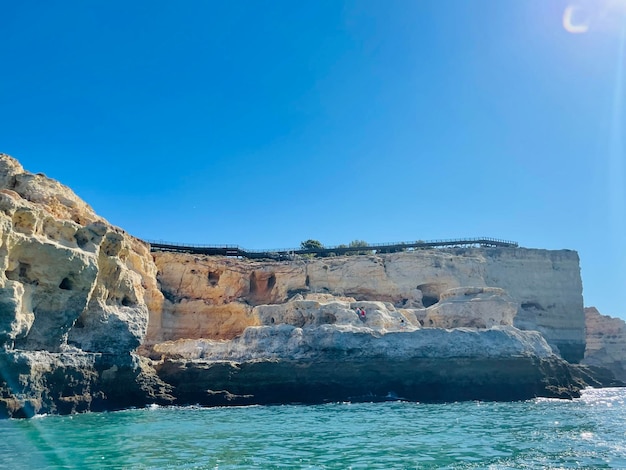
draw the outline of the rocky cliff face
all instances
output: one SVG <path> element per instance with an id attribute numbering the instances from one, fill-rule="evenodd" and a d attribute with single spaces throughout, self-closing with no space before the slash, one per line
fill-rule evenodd
<path id="1" fill-rule="evenodd" d="M 156 270 L 147 245 L 106 222 L 67 188 L 43 176 L 27 173 L 13 158 L 0 156 L 0 180 L 4 186 L 0 191 L 0 287 L 2 291 L 1 337 L 7 348 L 60 352 L 72 345 L 84 351 L 114 353 L 132 351 L 142 342 L 147 326 L 149 309 L 158 310 L 163 298 L 156 284 Z"/>
<path id="2" fill-rule="evenodd" d="M 416 309 L 416 315 L 428 316 L 428 326 L 453 327 L 453 322 L 436 313 L 438 309 L 424 310 L 437 305 L 452 289 L 474 287 L 494 287 L 504 290 L 515 305 L 515 312 L 508 312 L 519 329 L 540 331 L 552 347 L 571 363 L 582 360 L 585 346 L 585 332 L 581 281 L 578 256 L 575 252 L 566 250 L 556 251 L 516 248 L 459 248 L 447 250 L 418 250 L 404 253 L 328 258 L 302 259 L 284 262 L 239 260 L 171 253 L 155 253 L 159 282 L 166 297 L 161 318 L 156 318 L 148 334 L 148 342 L 180 338 L 201 338 L 230 339 L 242 333 L 245 328 L 257 324 L 256 316 L 250 315 L 253 305 L 283 303 L 297 293 L 328 293 L 338 296 L 350 296 L 357 299 L 388 302 L 397 307 Z"/>
<path id="3" fill-rule="evenodd" d="M 342 400 L 382 400 L 399 398 L 424 401 L 439 401 L 481 399 L 525 399 L 536 396 L 567 397 L 577 396 L 578 388 L 589 382 L 579 375 L 579 371 L 557 357 L 539 332 L 524 332 L 510 325 L 511 318 L 505 315 L 493 320 L 500 324 L 480 327 L 475 326 L 491 319 L 495 305 L 509 302 L 497 291 L 475 289 L 468 292 L 461 292 L 442 300 L 441 309 L 455 311 L 454 306 L 467 293 L 474 302 L 463 321 L 475 325 L 471 328 L 422 328 L 412 309 L 397 309 L 389 303 L 339 298 L 326 294 L 299 295 L 284 304 L 256 306 L 252 312 L 262 325 L 247 328 L 233 340 L 190 339 L 165 342 L 155 345 L 153 353 L 163 358 L 156 365 L 160 377 L 175 387 L 177 399 L 182 403 L 198 403 L 210 405 L 299 402 L 308 403 Z M 365 309 L 365 318 L 356 313 L 356 308 Z"/>
<path id="4" fill-rule="evenodd" d="M 594 366 L 606 367 L 614 373 L 615 377 L 626 382 L 626 322 L 618 318 L 614 318 L 609 316 L 601 315 L 595 307 L 585 308 L 585 313 L 587 333 L 587 344 L 584 362 L 582 363 Z"/>
<path id="5" fill-rule="evenodd" d="M 397 254 L 269 261 L 253 261 L 170 253 L 154 253 L 158 279 L 166 299 L 159 316 L 151 316 L 146 344 L 161 378 L 175 387 L 180 403 L 233 404 L 369 399 L 398 396 L 423 401 L 475 399 L 521 399 L 539 395 L 562 397 L 576 395 L 576 387 L 596 383 L 588 371 L 567 366 L 554 355 L 556 348 L 573 360 L 579 360 L 585 343 L 578 258 L 575 252 L 516 249 L 457 249 L 449 250 L 424 250 Z M 365 321 L 356 314 L 356 307 L 366 310 Z"/>
<path id="6" fill-rule="evenodd" d="M 108 224 L 66 187 L 42 175 L 27 173 L 15 159 L 0 153 L 0 416 L 31 416 L 35 413 L 113 409 L 150 403 L 210 404 L 371 400 L 397 396 L 415 400 L 516 399 L 544 396 L 572 397 L 586 384 L 600 385 L 582 368 L 575 368 L 554 354 L 557 346 L 563 356 L 577 361 L 584 346 L 580 279 L 576 253 L 567 251 L 484 249 L 429 250 L 384 255 L 260 262 L 167 253 L 150 253 L 149 245 Z M 356 314 L 356 308 L 365 310 L 365 317 Z"/>
<path id="7" fill-rule="evenodd" d="M 117 376 L 135 379 L 135 393 L 142 395 L 139 377 L 151 371 L 141 368 L 141 360 L 130 356 L 145 336 L 150 308 L 159 310 L 162 297 L 155 280 L 156 270 L 149 252 L 149 246 L 114 227 L 98 216 L 68 188 L 42 175 L 34 175 L 27 172 L 11 157 L 0 154 L 0 338 L 3 381 L 0 385 L 0 401 L 13 413 L 26 413 L 60 408 L 49 392 L 57 386 L 63 388 L 58 393 L 68 409 L 89 409 L 93 400 L 90 393 L 98 383 L 115 382 Z M 65 383 L 64 367 L 72 370 L 72 379 Z M 132 380 L 129 384 L 129 394 L 133 393 Z"/>

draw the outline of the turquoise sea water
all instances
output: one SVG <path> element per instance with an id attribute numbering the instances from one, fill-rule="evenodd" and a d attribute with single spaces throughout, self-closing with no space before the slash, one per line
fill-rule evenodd
<path id="1" fill-rule="evenodd" d="M 63 468 L 149 468 L 222 469 L 245 468 L 372 469 L 447 468 L 451 469 L 606 468 L 626 468 L 626 389 L 587 389 L 582 398 L 573 401 L 541 399 L 511 403 L 474 402 L 435 404 L 396 402 L 355 404 L 339 403 L 311 406 L 263 406 L 216 408 L 149 408 L 110 413 L 97 413 L 67 416 L 43 416 L 28 420 L 0 420 L 0 456 L 2 468 L 20 469 Z"/>

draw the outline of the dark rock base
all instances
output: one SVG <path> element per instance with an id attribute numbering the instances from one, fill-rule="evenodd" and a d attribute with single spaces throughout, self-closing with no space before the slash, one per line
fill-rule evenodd
<path id="1" fill-rule="evenodd" d="M 530 399 L 535 397 L 572 398 L 580 396 L 581 389 L 588 385 L 584 377 L 565 362 L 557 358 L 544 359 L 521 357 L 517 358 L 487 359 L 458 358 L 450 359 L 416 359 L 403 361 L 331 362 L 301 363 L 278 361 L 256 361 L 239 364 L 231 362 L 166 361 L 156 367 L 160 378 L 173 386 L 177 404 L 228 405 L 304 403 L 319 403 L 341 401 L 376 401 L 394 399 L 424 402 L 444 402 L 469 400 L 510 401 Z"/>
<path id="2" fill-rule="evenodd" d="M 536 397 L 575 398 L 585 386 L 624 386 L 608 370 L 581 366 L 573 366 L 556 357 L 545 359 L 522 357 L 494 359 L 457 358 L 433 359 L 306 362 L 270 361 L 253 361 L 244 363 L 172 360 L 156 363 L 156 370 L 148 359 L 133 355 L 120 356 L 83 353 L 56 353 L 25 351 L 12 351 L 0 354 L 0 418 L 23 418 L 45 413 L 66 414 L 90 411 L 110 411 L 153 404 L 200 405 L 207 406 L 302 403 L 307 404 L 343 401 L 361 402 L 366 401 L 403 400 L 425 402 L 445 402 L 469 400 L 506 401 L 524 400 Z"/>
<path id="3" fill-rule="evenodd" d="M 116 410 L 153 403 L 171 403 L 173 398 L 167 394 L 169 387 L 158 379 L 152 368 L 147 365 L 147 360 L 131 354 L 122 356 L 84 353 L 51 353 L 40 351 L 12 351 L 0 353 L 0 418 L 23 418 L 45 413 L 66 414 L 89 411 L 107 411 Z"/>

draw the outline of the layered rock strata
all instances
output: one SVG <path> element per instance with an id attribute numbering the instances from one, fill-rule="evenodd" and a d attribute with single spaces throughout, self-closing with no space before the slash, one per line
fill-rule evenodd
<path id="1" fill-rule="evenodd" d="M 297 298 L 284 304 L 257 306 L 253 311 L 263 325 L 246 328 L 242 335 L 230 341 L 206 339 L 170 341 L 156 345 L 153 353 L 163 355 L 156 367 L 161 379 L 175 386 L 176 396 L 181 403 L 197 403 L 209 405 L 294 402 L 317 403 L 326 401 L 403 399 L 424 401 L 477 400 L 516 400 L 542 396 L 569 398 L 577 396 L 585 380 L 572 378 L 573 368 L 557 356 L 539 333 L 522 331 L 510 325 L 512 318 L 498 318 L 498 324 L 480 328 L 422 328 L 413 309 L 396 309 L 391 304 L 340 299 L 329 296 L 311 296 L 311 298 Z M 488 300 L 477 300 L 463 321 L 476 325 L 492 317 L 494 304 L 509 300 L 493 298 L 499 292 L 491 292 Z M 442 300 L 441 311 L 454 311 L 455 296 Z M 356 308 L 367 311 L 364 319 L 357 315 Z M 480 299 L 480 289 L 474 289 L 471 294 Z"/>
<path id="2" fill-rule="evenodd" d="M 616 378 L 626 382 L 626 323 L 624 320 L 600 314 L 595 307 L 585 308 L 586 325 L 587 331 L 587 347 L 585 357 L 583 363 L 588 365 L 595 366 L 604 367 L 612 371 Z"/>
<path id="3" fill-rule="evenodd" d="M 230 339 L 242 333 L 245 328 L 256 324 L 256 318 L 250 315 L 252 307 L 262 304 L 283 303 L 297 293 L 328 293 L 338 296 L 346 295 L 361 300 L 387 301 L 397 307 L 428 308 L 438 304 L 447 295 L 453 295 L 453 289 L 470 287 L 503 289 L 515 304 L 514 325 L 520 329 L 540 331 L 551 346 L 570 362 L 577 362 L 582 359 L 585 347 L 585 329 L 579 260 L 576 252 L 565 250 L 556 251 L 516 248 L 458 248 L 443 250 L 417 250 L 403 253 L 310 259 L 302 258 L 291 261 L 255 261 L 172 253 L 154 253 L 159 281 L 166 300 L 160 317 L 155 317 L 148 334 L 148 343 L 180 338 L 199 338 Z M 454 327 L 453 323 L 430 311 L 429 326 Z"/>
<path id="4" fill-rule="evenodd" d="M 473 249 L 427 250 L 385 255 L 261 262 L 167 253 L 150 253 L 149 245 L 110 225 L 66 187 L 42 175 L 27 173 L 12 157 L 0 155 L 0 416 L 31 416 L 37 413 L 62 413 L 112 409 L 156 403 L 234 404 L 401 398 L 433 401 L 467 399 L 518 399 L 539 396 L 573 397 L 586 384 L 600 385 L 592 371 L 566 363 L 559 355 L 576 361 L 584 341 L 581 319 L 582 301 L 577 255 L 573 252 L 517 249 Z M 356 307 L 366 312 L 364 319 L 356 314 Z"/>

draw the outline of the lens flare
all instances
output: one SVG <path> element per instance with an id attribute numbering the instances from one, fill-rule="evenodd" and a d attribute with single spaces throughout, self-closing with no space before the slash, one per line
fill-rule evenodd
<path id="1" fill-rule="evenodd" d="M 563 28 L 568 32 L 574 34 L 580 34 L 592 31 L 597 31 L 619 33 L 626 23 L 626 0 L 576 0 L 568 5 L 564 11 L 562 20 Z"/>
<path id="2" fill-rule="evenodd" d="M 583 12 L 581 7 L 575 6 L 568 6 L 565 10 L 563 17 L 563 25 L 564 29 L 570 33 L 575 34 L 579 34 L 586 33 L 589 29 L 589 24 L 587 19 L 581 22 L 580 17 Z"/>

